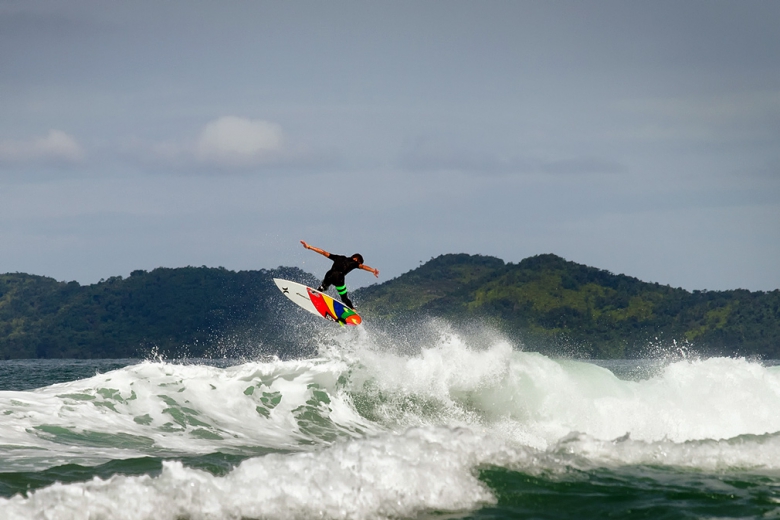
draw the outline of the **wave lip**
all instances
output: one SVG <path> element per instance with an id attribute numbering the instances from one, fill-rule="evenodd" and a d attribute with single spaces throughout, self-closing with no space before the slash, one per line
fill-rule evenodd
<path id="1" fill-rule="evenodd" d="M 405 356 L 369 349 L 360 352 L 360 365 L 352 370 L 350 391 L 360 412 L 375 421 L 392 428 L 426 425 L 472 426 L 487 429 L 510 440 L 539 449 L 547 449 L 572 432 L 580 432 L 602 440 L 614 439 L 629 433 L 631 438 L 648 442 L 670 440 L 678 443 L 695 440 L 735 438 L 744 435 L 762 435 L 780 431 L 780 369 L 741 359 L 721 358 L 676 361 L 664 365 L 656 363 L 645 379 L 623 380 L 609 370 L 590 362 L 550 358 L 541 354 L 516 351 L 508 342 L 498 341 L 487 349 L 474 350 L 458 335 L 443 335 L 437 343 L 413 356 Z"/>

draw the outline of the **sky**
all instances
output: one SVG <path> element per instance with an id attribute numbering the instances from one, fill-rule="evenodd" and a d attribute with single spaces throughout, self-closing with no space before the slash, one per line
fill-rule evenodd
<path id="1" fill-rule="evenodd" d="M 349 275 L 352 288 L 386 281 L 444 253 L 484 254 L 513 262 L 551 252 L 575 262 L 687 290 L 780 289 L 780 2 L 767 0 L 471 1 L 225 1 L 0 0 L 0 272 L 23 272 L 86 284 L 139 269 L 204 265 L 239 270 L 296 266 L 321 277 L 331 263 L 301 246 L 300 239 L 337 254 L 362 253 L 367 264 L 380 270 L 379 280 L 363 270 Z"/>

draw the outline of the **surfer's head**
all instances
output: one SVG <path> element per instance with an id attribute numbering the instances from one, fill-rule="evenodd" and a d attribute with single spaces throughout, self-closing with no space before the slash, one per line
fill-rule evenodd
<path id="1" fill-rule="evenodd" d="M 361 254 L 357 253 L 351 256 L 352 259 L 356 261 L 360 264 L 362 265 L 363 263 L 363 258 Z"/>

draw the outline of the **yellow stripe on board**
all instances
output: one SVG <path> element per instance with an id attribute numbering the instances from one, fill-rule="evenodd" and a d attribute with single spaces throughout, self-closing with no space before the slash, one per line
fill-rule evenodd
<path id="1" fill-rule="evenodd" d="M 325 301 L 332 317 L 338 320 L 338 316 L 336 314 L 334 306 L 334 301 L 332 298 L 328 297 L 324 299 L 326 300 Z"/>

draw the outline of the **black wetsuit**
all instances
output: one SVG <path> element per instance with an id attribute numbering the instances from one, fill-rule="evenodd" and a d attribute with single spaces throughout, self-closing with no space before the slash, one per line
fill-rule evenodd
<path id="1" fill-rule="evenodd" d="M 349 298 L 345 282 L 345 276 L 354 269 L 359 267 L 360 263 L 349 257 L 334 254 L 330 254 L 328 258 L 333 261 L 333 265 L 330 270 L 326 273 L 322 283 L 318 290 L 322 292 L 326 291 L 331 285 L 334 285 L 342 300 L 345 304 L 354 309 L 354 306 Z"/>

